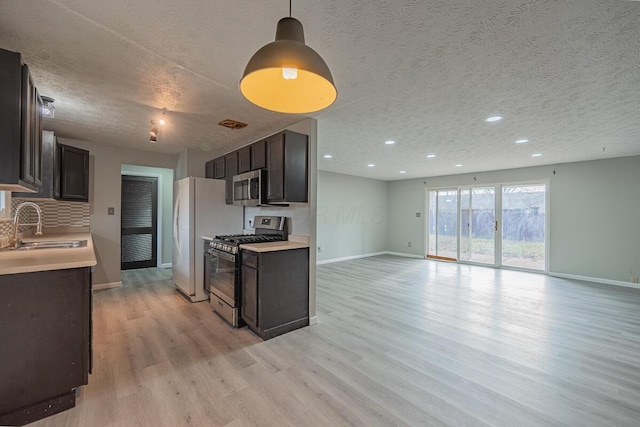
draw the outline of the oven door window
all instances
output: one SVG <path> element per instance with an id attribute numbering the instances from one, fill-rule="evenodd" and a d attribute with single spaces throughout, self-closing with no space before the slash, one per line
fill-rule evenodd
<path id="1" fill-rule="evenodd" d="M 211 292 L 235 308 L 235 288 L 236 268 L 235 261 L 230 259 L 234 255 L 218 254 L 212 251 L 210 262 L 210 277 L 209 284 Z"/>

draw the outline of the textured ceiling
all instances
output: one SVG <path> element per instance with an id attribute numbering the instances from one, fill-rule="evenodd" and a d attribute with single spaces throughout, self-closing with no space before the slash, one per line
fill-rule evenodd
<path id="1" fill-rule="evenodd" d="M 617 0 L 602 1 L 536 0 L 509 1 L 493 0 L 403 1 L 358 0 L 324 1 L 295 0 L 292 14 L 304 24 L 307 43 L 322 55 L 331 68 L 339 92 L 336 104 L 318 114 L 319 169 L 388 180 L 422 177 L 640 154 L 640 2 Z M 300 121 L 301 117 L 269 112 L 252 105 L 240 95 L 237 85 L 248 59 L 260 47 L 274 39 L 276 22 L 288 13 L 287 1 L 151 0 L 57 0 L 41 1 L 1 0 L 0 5 L 0 47 L 22 53 L 42 94 L 55 98 L 56 117 L 44 123 L 61 137 L 174 153 L 186 146 L 204 151 L 209 159 Z M 162 108 L 168 108 L 168 124 L 160 130 L 157 146 L 148 142 L 148 130 Z M 250 124 L 237 132 L 216 125 L 227 117 Z M 505 119 L 490 125 L 484 119 L 499 113 Z M 386 138 L 398 141 L 393 145 L 384 145 Z M 517 139 L 528 139 L 529 143 L 515 144 Z"/>

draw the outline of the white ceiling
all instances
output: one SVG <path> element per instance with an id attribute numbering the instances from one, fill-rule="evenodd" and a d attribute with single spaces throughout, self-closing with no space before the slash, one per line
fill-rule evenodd
<path id="1" fill-rule="evenodd" d="M 293 0 L 293 16 L 303 22 L 307 44 L 320 53 L 331 68 L 339 92 L 336 104 L 313 116 L 318 119 L 319 169 L 386 180 L 413 178 L 640 154 L 640 3 L 634 1 L 554 0 L 441 0 L 435 1 L 327 0 L 323 1 Z M 248 59 L 261 46 L 273 40 L 277 21 L 288 14 L 287 0 L 248 1 L 192 0 L 53 0 L 43 1 L 1 0 L 0 5 L 0 48 L 21 52 L 41 93 L 55 98 L 56 117 L 44 124 L 62 137 L 174 153 L 186 146 L 201 150 L 210 159 L 299 121 L 302 117 L 269 112 L 252 105 L 240 95 L 237 85 Z M 169 124 L 162 128 L 156 145 L 150 144 L 148 130 L 162 108 L 167 108 Z M 250 124 L 247 128 L 233 132 L 216 124 L 227 117 Z M 503 121 L 489 125 L 483 120 L 493 114 L 504 115 Z M 527 144 L 514 144 L 516 139 L 529 139 Z M 393 145 L 384 145 L 386 138 L 398 141 Z"/>

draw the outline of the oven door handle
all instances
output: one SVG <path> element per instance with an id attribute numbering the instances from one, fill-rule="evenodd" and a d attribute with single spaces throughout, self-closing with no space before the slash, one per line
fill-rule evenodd
<path id="1" fill-rule="evenodd" d="M 226 252 L 221 251 L 213 248 L 209 248 L 209 253 L 213 256 L 233 262 L 235 262 L 235 256 Z"/>

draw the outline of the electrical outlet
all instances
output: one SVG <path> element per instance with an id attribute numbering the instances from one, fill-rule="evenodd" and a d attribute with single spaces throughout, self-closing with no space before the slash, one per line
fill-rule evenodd
<path id="1" fill-rule="evenodd" d="M 412 246 L 412 242 L 408 242 L 407 246 L 410 247 Z"/>
<path id="2" fill-rule="evenodd" d="M 115 215 L 115 208 L 113 207 L 108 207 L 108 215 Z"/>
<path id="3" fill-rule="evenodd" d="M 418 212 L 416 213 L 416 217 L 419 217 L 417 218 L 421 217 L 421 213 L 419 212 Z"/>
<path id="4" fill-rule="evenodd" d="M 321 253 L 322 252 L 322 248 L 323 247 L 319 246 L 317 248 L 318 253 Z"/>

